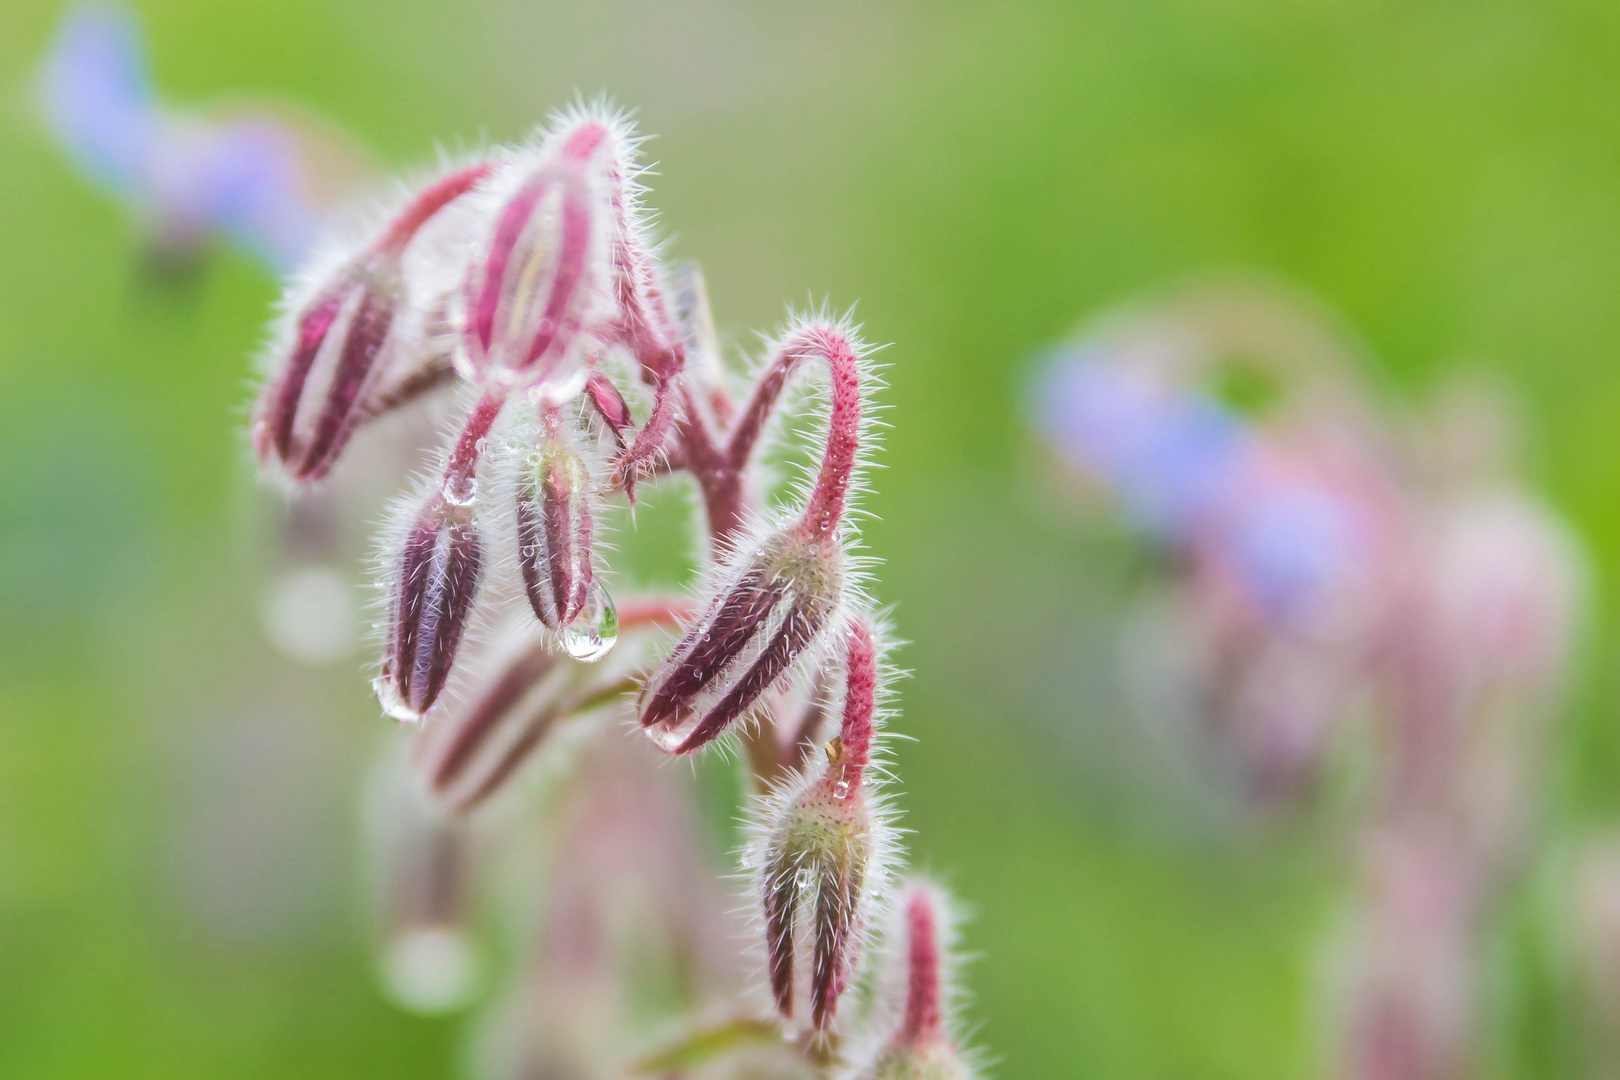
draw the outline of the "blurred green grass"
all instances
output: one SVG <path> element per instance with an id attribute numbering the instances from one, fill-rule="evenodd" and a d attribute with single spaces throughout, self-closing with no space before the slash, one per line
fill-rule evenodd
<path id="1" fill-rule="evenodd" d="M 141 2 L 159 86 L 181 102 L 241 94 L 283 96 L 327 114 L 400 168 L 450 146 L 513 136 L 577 91 L 610 90 L 657 133 L 654 196 L 679 253 L 704 263 L 721 324 L 741 343 L 781 319 L 783 299 L 854 302 L 889 363 L 891 431 L 868 536 L 905 636 L 904 805 L 921 862 L 949 878 L 978 914 L 968 934 L 982 1035 L 1008 1077 L 1300 1077 L 1318 1068 L 1317 944 L 1334 911 L 1334 857 L 1299 844 L 1232 851 L 1152 838 L 1089 792 L 1097 770 L 1047 749 L 1057 725 L 1087 725 L 1085 706 L 1032 691 L 1034 667 L 1106 668 L 1106 628 L 1087 624 L 1087 601 L 1104 593 L 1091 553 L 1031 507 L 1018 403 L 1029 354 L 1098 307 L 1207 267 L 1251 267 L 1303 285 L 1343 313 L 1382 360 L 1375 377 L 1410 395 L 1462 366 L 1497 372 L 1522 394 L 1532 423 L 1536 479 L 1581 529 L 1598 568 L 1594 647 L 1568 725 L 1554 820 L 1571 828 L 1620 810 L 1611 570 L 1620 541 L 1620 8 L 1600 2 L 1330 3 L 1295 0 L 959 4 L 530 3 L 221 5 Z M 462 1024 L 409 1020 L 374 992 L 354 900 L 350 781 L 376 731 L 359 678 L 278 670 L 258 643 L 250 481 L 236 424 L 274 284 L 243 258 L 221 257 L 188 295 L 154 297 L 137 287 L 129 225 L 79 180 L 32 125 L 25 84 L 60 6 L 10 0 L 0 41 L 0 730 L 0 1076 L 450 1076 L 462 1052 Z M 317 748 L 216 789 L 196 780 L 251 706 L 289 727 L 318 691 L 349 703 L 343 725 L 306 733 Z M 1520 989 L 1504 995 L 1502 1074 L 1551 1076 L 1563 1060 L 1534 932 L 1503 960 Z M 283 856 L 306 877 L 241 933 L 208 914 L 187 847 L 199 834 L 235 851 L 238 893 L 276 892 L 262 868 Z M 227 813 L 240 791 L 253 792 L 245 824 Z"/>

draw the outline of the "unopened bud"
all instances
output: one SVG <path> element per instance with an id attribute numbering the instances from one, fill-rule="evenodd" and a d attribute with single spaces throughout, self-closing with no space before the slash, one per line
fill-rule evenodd
<path id="1" fill-rule="evenodd" d="M 736 559 L 719 592 L 699 618 L 690 624 L 674 651 L 647 682 L 640 699 L 640 722 L 654 742 L 666 752 L 688 754 L 715 739 L 791 672 L 796 661 L 819 640 L 831 622 L 844 592 L 844 561 L 841 549 L 832 535 L 791 527 L 773 533 L 754 549 Z"/>
<path id="2" fill-rule="evenodd" d="M 606 254 L 612 227 L 612 185 L 623 150 L 621 135 L 607 121 L 589 116 L 553 135 L 528 167 L 518 169 L 516 183 L 495 213 L 490 240 L 470 269 L 463 290 L 465 322 L 458 362 L 467 378 L 486 384 L 555 387 L 583 374 L 572 349 L 596 304 L 608 294 Z"/>
<path id="3" fill-rule="evenodd" d="M 768 817 L 759 883 L 765 927 L 769 980 L 778 1009 L 786 1018 L 794 1015 L 799 997 L 808 998 L 810 1024 L 816 1031 L 827 1030 L 835 1017 L 838 1000 L 851 981 L 868 926 L 868 913 L 892 844 L 882 804 L 871 797 L 864 782 L 872 733 L 877 673 L 875 646 L 864 622 L 856 622 L 849 632 L 846 688 L 840 735 L 827 745 L 825 767 L 796 790 L 789 790 Z M 808 965 L 795 960 L 801 950 L 810 953 Z"/>
<path id="4" fill-rule="evenodd" d="M 261 395 L 252 429 L 253 445 L 262 462 L 277 465 L 295 482 L 312 482 L 325 476 L 359 425 L 382 411 L 390 389 L 385 386 L 390 354 L 403 347 L 395 339 L 396 316 L 408 302 L 403 254 L 413 238 L 435 214 L 483 181 L 491 169 L 486 163 L 455 172 L 426 187 L 393 218 L 375 241 L 344 264 L 295 313 L 274 374 Z"/>
<path id="5" fill-rule="evenodd" d="M 387 643 L 375 689 L 385 712 L 397 720 L 419 720 L 435 702 L 445 686 L 468 621 L 478 589 L 482 565 L 482 546 L 470 506 L 456 505 L 437 492 L 430 497 L 410 527 L 389 588 Z"/>
<path id="6" fill-rule="evenodd" d="M 325 476 L 364 415 L 364 391 L 371 385 L 405 290 L 398 257 L 384 256 L 346 269 L 311 302 L 295 320 L 291 349 L 275 378 L 266 387 L 259 403 L 253 429 L 254 448 L 265 464 L 276 463 L 295 481 L 310 482 Z"/>
<path id="7" fill-rule="evenodd" d="M 583 611 L 593 587 L 591 486 L 583 458 L 560 440 L 549 438 L 529 456 L 518 480 L 516 514 L 517 536 L 522 574 L 528 599 L 536 617 L 551 630 L 562 631 Z"/>

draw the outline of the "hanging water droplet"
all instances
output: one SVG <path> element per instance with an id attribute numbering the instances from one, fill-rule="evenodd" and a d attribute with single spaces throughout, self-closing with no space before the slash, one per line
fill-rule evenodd
<path id="1" fill-rule="evenodd" d="M 850 790 L 850 785 L 847 780 L 841 779 L 833 785 L 833 793 L 836 798 L 842 800 L 848 797 Z"/>
<path id="2" fill-rule="evenodd" d="M 380 676 L 372 680 L 372 686 L 384 715 L 406 724 L 421 721 L 422 715 L 411 707 L 401 695 L 392 682 L 384 677 Z"/>
<path id="3" fill-rule="evenodd" d="M 600 582 L 593 582 L 588 599 L 575 619 L 565 627 L 562 633 L 562 648 L 574 659 L 587 662 L 600 661 L 614 648 L 618 634 L 618 617 L 613 601 Z"/>
<path id="4" fill-rule="evenodd" d="M 476 442 L 475 447 L 478 454 L 482 455 L 487 451 L 488 445 L 488 441 L 487 437 L 481 437 Z"/>
<path id="5" fill-rule="evenodd" d="M 385 989 L 395 1002 L 408 1010 L 427 1015 L 443 1014 L 460 1008 L 469 1002 L 478 980 L 478 963 L 471 944 L 460 931 L 446 926 L 409 929 L 389 942 L 382 958 L 381 973 Z"/>
<path id="6" fill-rule="evenodd" d="M 452 505 L 460 507 L 470 506 L 476 501 L 478 489 L 475 477 L 455 477 L 446 479 L 442 485 L 441 492 L 445 500 Z"/>
<path id="7" fill-rule="evenodd" d="M 813 870 L 809 868 L 802 868 L 797 871 L 795 878 L 795 884 L 798 889 L 803 890 L 810 888 L 816 878 Z"/>

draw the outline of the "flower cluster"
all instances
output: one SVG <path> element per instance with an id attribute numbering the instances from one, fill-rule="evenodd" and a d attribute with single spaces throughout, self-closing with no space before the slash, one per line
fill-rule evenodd
<path id="1" fill-rule="evenodd" d="M 1397 422 L 1358 381 L 1359 359 L 1330 324 L 1267 289 L 1197 288 L 1106 322 L 1057 354 L 1043 373 L 1036 420 L 1065 463 L 1117 496 L 1137 526 L 1169 554 L 1169 617 L 1142 647 L 1184 653 L 1159 668 L 1181 672 L 1185 698 L 1200 703 L 1213 744 L 1226 750 L 1253 795 L 1297 808 L 1337 746 L 1359 738 L 1373 769 L 1360 820 L 1360 889 L 1343 971 L 1341 1076 L 1371 1080 L 1439 1080 L 1468 1073 L 1476 1045 L 1479 960 L 1497 899 L 1525 860 L 1548 726 L 1564 690 L 1579 614 L 1582 559 L 1563 524 L 1512 476 L 1501 403 L 1478 388 L 1456 388 L 1419 424 Z M 1271 398 L 1241 407 L 1219 393 L 1235 366 Z"/>
<path id="2" fill-rule="evenodd" d="M 851 512 L 872 446 L 870 350 L 847 319 L 799 317 L 770 346 L 750 385 L 739 388 L 720 362 L 702 277 L 692 265 L 666 269 L 644 210 L 637 138 L 623 117 L 595 105 L 564 112 L 528 141 L 440 170 L 347 242 L 332 244 L 291 287 L 274 335 L 250 436 L 264 472 L 299 493 L 344 470 L 352 447 L 387 418 L 449 418 L 452 434 L 432 458 L 431 475 L 401 500 L 381 558 L 381 654 L 374 685 L 384 713 L 419 730 L 406 767 L 424 804 L 387 842 L 405 869 L 383 880 L 430 881 L 427 899 L 391 908 L 427 914 L 430 934 L 415 926 L 389 953 L 407 1002 L 460 999 L 414 974 L 467 967 L 441 923 L 476 859 L 441 854 L 471 844 L 467 829 L 545 747 L 614 736 L 591 719 L 623 709 L 646 736 L 635 753 L 689 756 L 716 744 L 740 746 L 755 782 L 754 837 L 748 848 L 768 1017 L 743 1015 L 665 1050 L 683 1062 L 760 1052 L 758 1033 L 779 1053 L 788 1034 L 795 1069 L 815 1076 L 850 1068 L 862 1076 L 967 1076 L 939 1015 L 942 915 L 915 914 L 884 935 L 899 852 L 878 759 L 893 672 L 884 659 L 888 634 L 864 588 Z M 611 597 L 599 531 L 611 504 L 681 475 L 694 482 L 706 522 L 708 565 L 698 597 Z M 818 466 L 772 511 L 760 460 L 790 385 L 803 373 L 819 376 L 825 423 Z M 845 1052 L 844 1030 L 878 1030 L 889 1021 L 890 1001 L 853 995 L 871 942 L 898 933 L 912 938 L 914 1012 L 865 1062 Z M 536 979 L 580 983 L 584 976 L 553 955 L 536 959 Z M 575 919 L 595 919 L 596 879 L 570 871 L 580 890 Z M 636 756 L 623 750 L 582 754 L 634 771 Z M 566 985 L 540 987 L 540 999 L 579 1004 Z M 600 843 L 641 849 L 629 836 L 603 829 Z M 586 1076 L 591 1055 L 575 1046 L 564 1056 Z M 906 903 L 938 906 L 934 891 Z"/>

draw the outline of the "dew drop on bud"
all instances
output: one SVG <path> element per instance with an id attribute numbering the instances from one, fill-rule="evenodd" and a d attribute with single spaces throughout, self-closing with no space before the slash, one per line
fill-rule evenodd
<path id="1" fill-rule="evenodd" d="M 815 878 L 815 872 L 810 868 L 806 867 L 798 870 L 795 879 L 795 885 L 800 890 L 805 890 L 810 888 L 814 884 Z"/>
<path id="2" fill-rule="evenodd" d="M 472 477 L 447 477 L 441 489 L 442 495 L 446 502 L 454 506 L 461 507 L 471 506 L 476 502 L 478 490 L 476 479 Z"/>
<path id="3" fill-rule="evenodd" d="M 382 675 L 372 680 L 372 686 L 384 714 L 393 719 L 405 723 L 417 723 L 423 718 L 420 713 L 412 709 L 398 691 L 392 681 Z"/>
<path id="4" fill-rule="evenodd" d="M 833 785 L 833 793 L 836 799 L 846 799 L 850 791 L 850 783 L 846 780 L 841 779 Z"/>
<path id="5" fill-rule="evenodd" d="M 618 634 L 618 618 L 614 602 L 600 582 L 593 582 L 589 597 L 577 616 L 562 631 L 562 647 L 574 659 L 586 662 L 596 662 L 607 656 L 616 643 Z"/>

